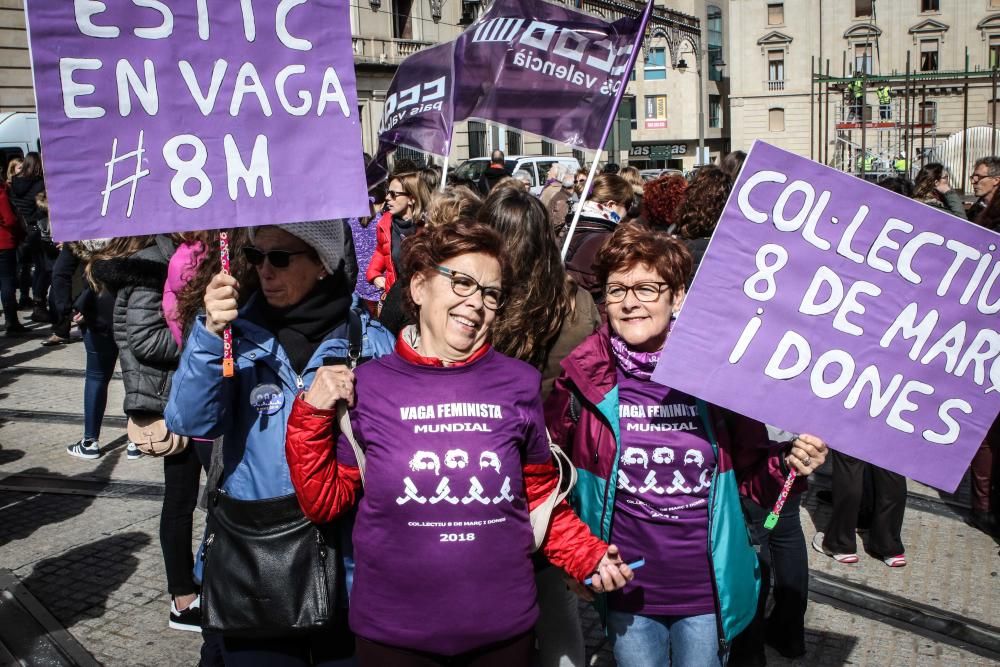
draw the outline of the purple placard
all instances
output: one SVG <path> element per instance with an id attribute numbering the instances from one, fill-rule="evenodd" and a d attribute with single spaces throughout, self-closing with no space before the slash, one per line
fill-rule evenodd
<path id="1" fill-rule="evenodd" d="M 616 109 L 652 10 L 649 4 L 640 16 L 624 18 L 611 22 L 560 6 L 536 0 L 496 0 L 487 12 L 461 36 L 455 49 L 455 70 L 458 76 L 454 115 L 457 120 L 476 118 L 496 122 L 579 148 L 596 149 L 601 147 L 607 126 Z"/>
<path id="2" fill-rule="evenodd" d="M 28 0 L 27 7 L 36 95 L 44 150 L 44 163 L 54 236 L 59 241 L 349 217 L 368 213 L 347 2 L 336 0 L 278 0 L 166 3 L 160 1 Z"/>
<path id="3" fill-rule="evenodd" d="M 792 432 L 811 432 L 824 438 L 833 448 L 941 489 L 954 491 L 1000 407 L 1000 335 L 995 328 L 1000 305 L 999 235 L 859 179 L 758 141 L 749 154 L 654 376 L 654 380 Z"/>

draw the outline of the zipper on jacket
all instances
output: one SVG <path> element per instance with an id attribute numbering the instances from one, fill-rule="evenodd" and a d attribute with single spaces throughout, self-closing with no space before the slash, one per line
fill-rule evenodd
<path id="1" fill-rule="evenodd" d="M 214 540 L 214 533 L 210 533 L 207 538 L 203 547 L 201 554 L 201 559 L 204 563 L 207 559 L 208 552 Z"/>
<path id="2" fill-rule="evenodd" d="M 296 375 L 296 387 L 300 390 L 304 388 L 304 382 L 302 377 L 298 375 Z"/>

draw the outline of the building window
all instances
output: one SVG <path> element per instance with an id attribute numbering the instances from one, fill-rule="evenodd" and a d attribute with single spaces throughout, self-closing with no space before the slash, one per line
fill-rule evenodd
<path id="1" fill-rule="evenodd" d="M 872 46 L 871 42 L 866 44 L 856 44 L 854 48 L 854 71 L 857 73 L 864 73 L 870 75 L 873 71 Z"/>
<path id="2" fill-rule="evenodd" d="M 1000 35 L 990 35 L 989 40 L 989 55 L 988 60 L 990 69 L 1000 67 Z"/>
<path id="3" fill-rule="evenodd" d="M 667 99 L 665 95 L 645 96 L 645 106 L 644 125 L 645 129 L 659 129 L 667 127 Z"/>
<path id="4" fill-rule="evenodd" d="M 784 108 L 771 108 L 768 116 L 769 124 L 769 132 L 783 132 L 785 128 Z"/>
<path id="5" fill-rule="evenodd" d="M 992 126 L 994 122 L 994 119 L 1000 120 L 1000 103 L 1000 99 L 996 99 L 987 102 L 987 123 Z"/>
<path id="6" fill-rule="evenodd" d="M 768 21 L 768 25 L 772 26 L 783 25 L 784 23 L 784 10 L 783 3 L 770 3 L 767 5 Z"/>
<path id="7" fill-rule="evenodd" d="M 936 12 L 940 11 L 939 0 L 921 0 L 921 12 Z"/>
<path id="8" fill-rule="evenodd" d="M 768 90 L 774 91 L 777 90 L 784 90 L 784 50 L 769 50 L 767 54 L 768 56 Z"/>
<path id="9" fill-rule="evenodd" d="M 485 123 L 478 121 L 468 121 L 469 152 L 470 157 L 488 157 L 487 142 L 487 127 Z"/>
<path id="10" fill-rule="evenodd" d="M 720 96 L 714 95 L 709 95 L 709 128 L 722 128 L 721 107 L 721 100 Z"/>
<path id="11" fill-rule="evenodd" d="M 871 17 L 873 13 L 873 0 L 854 0 L 854 14 L 856 18 L 863 18 Z"/>
<path id="12" fill-rule="evenodd" d="M 552 142 L 545 140 L 541 140 L 541 154 L 544 156 L 554 156 L 555 154 L 554 144 Z"/>
<path id="13" fill-rule="evenodd" d="M 577 161 L 581 168 L 586 165 L 586 156 L 584 151 L 578 150 L 573 150 L 573 156 Z"/>
<path id="14" fill-rule="evenodd" d="M 521 134 L 507 128 L 506 133 L 506 151 L 507 155 L 520 155 L 522 152 L 522 139 Z"/>
<path id="15" fill-rule="evenodd" d="M 939 43 L 937 39 L 920 40 L 920 71 L 938 71 L 939 67 L 938 48 Z"/>
<path id="16" fill-rule="evenodd" d="M 623 97 L 619 116 L 628 118 L 630 122 L 630 130 L 638 130 L 636 102 L 635 97 Z"/>
<path id="17" fill-rule="evenodd" d="M 394 164 L 404 160 L 409 160 L 421 168 L 426 165 L 426 155 L 419 151 L 399 146 L 393 154 Z"/>
<path id="18" fill-rule="evenodd" d="M 932 101 L 927 102 L 919 102 L 919 116 L 921 124 L 932 126 L 936 124 L 937 103 Z"/>
<path id="19" fill-rule="evenodd" d="M 707 6 L 707 21 L 708 67 L 709 79 L 715 81 L 721 81 L 722 78 L 720 68 L 715 67 L 716 63 L 723 62 L 722 52 L 723 48 L 723 23 L 721 10 L 718 6 L 712 5 Z"/>
<path id="20" fill-rule="evenodd" d="M 413 39 L 413 23 L 412 18 L 413 0 L 392 0 L 392 19 L 393 37 L 397 39 Z"/>
<path id="21" fill-rule="evenodd" d="M 664 47 L 655 47 L 649 49 L 644 67 L 644 76 L 645 80 L 666 80 L 666 51 Z"/>

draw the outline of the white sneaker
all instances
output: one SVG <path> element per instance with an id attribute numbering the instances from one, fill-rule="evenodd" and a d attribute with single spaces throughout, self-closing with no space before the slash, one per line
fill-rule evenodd
<path id="1" fill-rule="evenodd" d="M 143 458 L 144 454 L 137 446 L 134 442 L 129 441 L 126 448 L 126 458 L 129 460 L 137 460 Z"/>
<path id="2" fill-rule="evenodd" d="M 78 442 L 72 444 L 67 447 L 67 453 L 75 457 L 91 460 L 101 457 L 101 452 L 98 441 L 94 439 L 81 438 Z"/>
<path id="3" fill-rule="evenodd" d="M 169 621 L 168 625 L 171 629 L 188 631 L 201 632 L 201 620 L 200 597 L 199 595 L 185 610 L 178 610 L 173 597 L 171 600 Z"/>

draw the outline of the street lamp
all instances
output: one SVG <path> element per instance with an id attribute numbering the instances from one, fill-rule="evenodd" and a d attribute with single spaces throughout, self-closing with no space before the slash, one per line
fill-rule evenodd
<path id="1" fill-rule="evenodd" d="M 704 54 L 704 50 L 694 50 L 692 54 L 696 59 L 696 71 L 698 79 L 698 162 L 704 164 L 705 145 L 704 130 L 704 102 L 703 77 L 701 63 Z M 710 64 L 720 75 L 726 64 L 720 56 L 716 61 Z M 681 57 L 674 68 L 682 72 L 688 70 L 688 65 L 685 59 Z"/>

